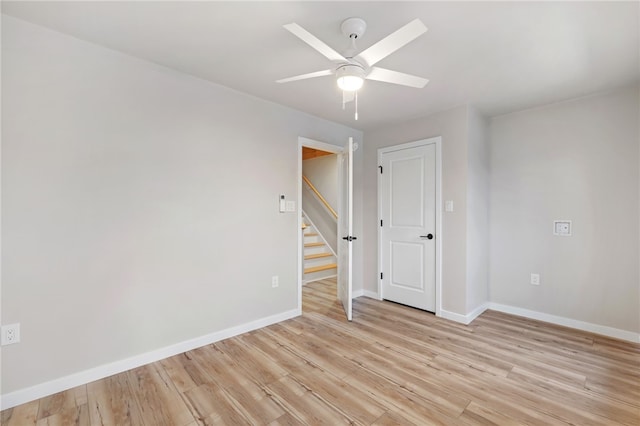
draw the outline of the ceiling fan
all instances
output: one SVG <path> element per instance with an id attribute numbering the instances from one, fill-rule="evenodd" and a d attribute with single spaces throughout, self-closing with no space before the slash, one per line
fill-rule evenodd
<path id="1" fill-rule="evenodd" d="M 427 31 L 426 26 L 417 18 L 355 56 L 356 48 L 355 41 L 363 35 L 366 29 L 366 22 L 360 18 L 353 17 L 345 20 L 341 26 L 342 33 L 351 40 L 351 47 L 345 51 L 344 55 L 339 53 L 296 23 L 286 24 L 285 28 L 334 63 L 334 67 L 327 69 L 277 80 L 277 84 L 332 75 L 337 75 L 337 85 L 343 92 L 343 110 L 346 103 L 355 100 L 355 120 L 358 120 L 357 105 L 357 92 L 362 86 L 365 79 L 395 84 L 417 88 L 423 88 L 429 81 L 424 78 L 374 66 L 378 62 L 415 39 Z"/>

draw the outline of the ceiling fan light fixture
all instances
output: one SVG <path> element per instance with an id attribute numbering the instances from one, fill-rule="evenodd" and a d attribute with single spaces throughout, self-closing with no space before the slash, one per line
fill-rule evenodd
<path id="1" fill-rule="evenodd" d="M 416 76 L 373 66 L 378 62 L 414 40 L 427 31 L 426 27 L 419 19 L 415 19 L 377 42 L 358 54 L 355 43 L 366 31 L 366 23 L 362 18 L 353 17 L 344 20 L 341 27 L 342 33 L 351 41 L 351 48 L 345 50 L 344 54 L 339 53 L 296 23 L 285 24 L 284 28 L 331 61 L 333 64 L 337 64 L 337 69 L 332 68 L 278 80 L 277 84 L 331 75 L 335 73 L 337 85 L 342 92 L 342 109 L 344 110 L 347 103 L 354 101 L 355 119 L 358 120 L 358 92 L 362 87 L 365 79 L 419 88 L 423 88 L 429 80 Z"/>
<path id="2" fill-rule="evenodd" d="M 360 67 L 356 65 L 344 65 L 336 70 L 337 80 L 337 84 L 340 89 L 344 91 L 353 92 L 357 91 L 363 86 L 364 80 L 364 70 Z"/>

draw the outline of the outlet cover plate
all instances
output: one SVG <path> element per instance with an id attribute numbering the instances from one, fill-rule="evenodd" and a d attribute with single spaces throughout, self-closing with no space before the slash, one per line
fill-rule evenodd
<path id="1" fill-rule="evenodd" d="M 6 325 L 1 327 L 0 332 L 1 336 L 0 337 L 0 344 L 3 346 L 18 343 L 20 342 L 20 323 L 12 324 Z"/>

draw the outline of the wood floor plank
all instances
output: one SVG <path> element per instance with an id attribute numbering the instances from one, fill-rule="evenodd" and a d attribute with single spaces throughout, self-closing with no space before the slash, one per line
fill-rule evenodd
<path id="1" fill-rule="evenodd" d="M 193 414 L 197 421 L 204 425 L 224 424 L 235 425 L 251 425 L 250 420 L 243 415 L 236 407 L 235 402 L 231 396 L 223 389 L 212 384 L 205 384 L 191 389 L 184 394 L 189 401 L 194 410 Z"/>
<path id="2" fill-rule="evenodd" d="M 215 344 L 220 350 L 240 365 L 246 372 L 250 376 L 259 383 L 265 385 L 277 380 L 289 374 L 275 362 L 259 351 L 252 351 L 251 348 L 243 344 L 241 339 L 235 338 L 224 340 Z"/>
<path id="3" fill-rule="evenodd" d="M 379 418 L 371 425 L 374 426 L 411 426 L 416 424 L 404 417 L 400 414 L 392 411 L 388 411 Z"/>
<path id="4" fill-rule="evenodd" d="M 345 359 L 338 357 L 328 348 L 320 343 L 316 340 L 297 336 L 289 331 L 284 326 L 273 327 L 266 331 L 275 338 L 285 342 L 291 351 L 300 357 L 308 360 L 322 369 L 331 372 L 335 377 L 342 378 L 349 374 L 353 366 L 351 362 Z"/>
<path id="5" fill-rule="evenodd" d="M 0 416 L 0 424 L 4 426 L 19 426 L 36 425 L 40 401 L 41 400 L 35 400 L 9 409 L 3 410 Z"/>
<path id="6" fill-rule="evenodd" d="M 327 403 L 339 412 L 356 423 L 366 425 L 370 425 L 384 413 L 387 409 L 360 389 L 354 387 L 330 374 L 330 373 L 315 369 L 296 376 L 300 383 L 315 393 Z"/>
<path id="7" fill-rule="evenodd" d="M 187 352 L 159 361 L 162 368 L 171 379 L 179 393 L 183 393 L 193 388 L 209 382 L 211 379 L 207 372 L 198 363 L 193 360 L 193 356 L 191 352 Z"/>
<path id="8" fill-rule="evenodd" d="M 194 419 L 173 383 L 159 373 L 155 368 L 161 368 L 161 364 L 152 364 L 134 369 L 127 372 L 127 376 L 128 382 L 135 397 L 139 404 L 141 417 L 145 424 L 166 425 L 182 426 L 192 422 Z M 123 415 L 128 416 L 129 412 L 122 412 Z"/>
<path id="9" fill-rule="evenodd" d="M 446 425 L 453 424 L 455 417 L 448 416 L 442 412 L 438 407 L 429 401 L 425 400 L 412 391 L 378 375 L 371 374 L 361 367 L 353 371 L 346 381 L 357 385 L 360 389 L 364 389 L 368 393 L 374 398 L 382 402 L 390 410 L 396 410 L 403 413 L 411 421 L 418 424 L 423 424 L 428 418 L 429 424 L 440 425 Z"/>
<path id="10" fill-rule="evenodd" d="M 82 405 L 66 408 L 50 416 L 44 418 L 38 421 L 36 426 L 57 426 L 80 425 L 90 425 L 89 411 L 87 403 Z"/>
<path id="11" fill-rule="evenodd" d="M 287 412 L 286 413 L 282 415 L 282 416 L 270 423 L 269 424 L 268 426 L 298 426 L 303 424 L 301 420 L 296 418 L 291 413 Z"/>
<path id="12" fill-rule="evenodd" d="M 87 391 L 89 418 L 91 425 L 139 425 L 143 424 L 138 401 L 131 388 L 128 375 L 126 373 L 113 376 L 87 384 Z"/>
<path id="13" fill-rule="evenodd" d="M 599 416 L 603 417 L 603 421 L 609 419 L 621 424 L 632 425 L 638 425 L 638 409 L 614 399 L 599 396 L 589 392 L 585 389 L 578 389 L 568 386 L 561 382 L 556 382 L 538 374 L 537 372 L 523 369 L 519 367 L 514 367 L 513 371 L 509 374 L 508 379 L 530 386 L 537 392 L 541 393 L 558 401 L 565 401 L 580 410 Z"/>
<path id="14" fill-rule="evenodd" d="M 518 425 L 523 424 L 505 414 L 489 408 L 475 402 L 471 402 L 465 409 L 463 413 L 458 418 L 458 420 L 461 425 L 492 425 L 499 426 Z"/>
<path id="15" fill-rule="evenodd" d="M 76 409 L 76 402 L 75 393 L 72 389 L 67 391 L 61 392 L 42 398 L 40 402 L 38 414 L 38 420 L 55 415 L 67 409 Z"/>
<path id="16" fill-rule="evenodd" d="M 311 390 L 301 384 L 290 376 L 287 376 L 279 380 L 268 385 L 267 387 L 275 398 L 287 409 L 291 416 L 299 420 L 300 424 L 313 425 L 329 425 L 352 424 L 352 421 L 328 405 Z"/>
<path id="17" fill-rule="evenodd" d="M 285 414 L 286 410 L 282 407 L 278 401 L 274 399 L 269 391 L 265 388 L 255 384 L 255 386 L 231 387 L 225 389 L 230 396 L 236 401 L 237 410 L 254 425 L 259 424 L 261 425 L 268 424 Z"/>
<path id="18" fill-rule="evenodd" d="M 424 399 L 438 406 L 440 411 L 451 417 L 457 417 L 470 402 L 469 398 L 460 395 L 442 386 L 432 386 L 421 378 L 430 372 L 431 367 L 425 363 L 420 365 L 411 361 L 407 362 L 400 356 L 390 349 L 380 350 L 374 347 L 367 350 L 364 357 L 359 359 L 361 368 L 375 373 L 415 393 Z"/>
<path id="19" fill-rule="evenodd" d="M 486 311 L 469 325 L 448 321 L 425 312 L 397 304 L 363 297 L 354 300 L 353 321 L 348 322 L 336 296 L 336 279 L 324 279 L 303 286 L 303 315 L 238 336 L 0 412 L 1 425 L 110 425 L 337 425 L 344 424 L 367 425 L 640 425 L 640 345 L 494 311 Z"/>

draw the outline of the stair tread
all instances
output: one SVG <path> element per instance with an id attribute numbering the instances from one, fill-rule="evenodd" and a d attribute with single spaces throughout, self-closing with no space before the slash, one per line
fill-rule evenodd
<path id="1" fill-rule="evenodd" d="M 304 236 L 307 237 L 317 236 L 320 234 L 316 233 L 305 233 Z"/>
<path id="2" fill-rule="evenodd" d="M 306 243 L 305 242 L 304 247 L 317 247 L 326 245 L 322 242 L 314 242 L 310 243 Z"/>
<path id="3" fill-rule="evenodd" d="M 313 267 L 307 268 L 304 271 L 305 274 L 310 273 L 317 272 L 330 269 L 334 269 L 338 267 L 336 263 L 330 263 L 332 264 L 321 265 Z"/>
<path id="4" fill-rule="evenodd" d="M 321 253 L 306 255 L 305 254 L 304 259 L 307 260 L 319 258 L 328 257 L 333 256 L 333 254 L 329 252 L 323 252 L 325 253 Z"/>

